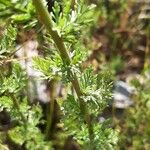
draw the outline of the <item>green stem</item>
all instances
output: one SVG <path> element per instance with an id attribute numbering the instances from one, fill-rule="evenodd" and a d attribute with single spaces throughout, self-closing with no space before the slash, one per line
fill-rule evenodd
<path id="1" fill-rule="evenodd" d="M 51 17 L 48 11 L 44 5 L 43 2 L 43 0 L 33 0 L 33 3 L 40 18 L 39 18 L 45 26 L 48 31 L 50 34 L 53 40 L 56 45 L 63 62 L 63 63 L 68 65 L 68 67 L 71 63 L 71 60 L 69 56 L 63 40 L 62 37 L 60 37 L 57 31 L 53 29 L 52 23 L 51 21 Z M 79 82 L 78 81 L 77 76 L 70 71 L 69 73 L 72 77 L 71 81 L 74 88 L 78 97 L 79 101 L 80 108 L 81 112 L 84 116 L 84 120 L 85 120 L 88 126 L 89 133 L 89 137 L 91 141 L 93 141 L 93 137 L 94 133 L 93 132 L 93 128 L 90 115 L 89 114 L 88 110 L 86 106 L 86 104 L 82 98 L 83 93 L 82 92 L 80 88 Z"/>
<path id="2" fill-rule="evenodd" d="M 47 122 L 46 129 L 45 133 L 46 139 L 49 139 L 52 135 L 51 131 L 50 133 L 52 125 L 52 121 L 54 113 L 54 99 L 51 99 L 50 103 L 47 107 Z"/>
<path id="3" fill-rule="evenodd" d="M 52 137 L 51 129 L 52 127 L 52 123 L 54 116 L 54 110 L 55 96 L 56 95 L 55 92 L 56 88 L 55 87 L 55 82 L 57 81 L 53 80 L 50 82 L 50 102 L 48 106 L 47 107 L 47 124 L 45 133 L 46 135 L 46 139 L 50 139 L 48 138 Z"/>

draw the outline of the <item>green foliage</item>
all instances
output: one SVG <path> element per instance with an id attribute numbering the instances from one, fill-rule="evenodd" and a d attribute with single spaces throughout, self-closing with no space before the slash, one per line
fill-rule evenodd
<path id="1" fill-rule="evenodd" d="M 91 145 L 87 126 L 83 123 L 84 121 L 82 115 L 81 113 L 80 115 L 80 110 L 79 106 L 77 102 L 72 95 L 68 95 L 67 100 L 65 100 L 61 108 L 62 108 L 63 114 L 64 114 L 64 118 L 62 118 L 62 123 L 64 123 L 65 130 L 68 134 L 73 136 L 76 141 L 82 146 L 82 149 L 89 150 L 87 149 L 91 150 L 93 147 L 94 144 L 96 146 L 95 149 L 103 149 L 105 150 L 110 149 L 114 149 L 116 144 L 117 144 L 118 138 L 118 133 L 109 127 L 110 124 L 107 123 L 107 121 L 100 123 L 97 122 L 93 123 L 94 131 L 94 137 L 92 145 Z"/>
<path id="2" fill-rule="evenodd" d="M 37 68 L 37 70 L 42 72 L 44 77 L 45 78 L 50 80 L 54 78 L 60 77 L 62 74 L 61 70 L 62 66 L 62 62 L 60 57 L 58 57 L 60 56 L 56 54 L 53 58 L 48 58 L 34 57 L 33 60 L 34 64 L 33 65 L 36 70 Z"/>
<path id="3" fill-rule="evenodd" d="M 95 136 L 93 141 L 95 142 L 93 144 L 96 146 L 95 149 L 100 149 L 104 150 L 115 149 L 115 145 L 116 145 L 118 141 L 117 132 L 112 130 L 113 129 L 111 129 L 107 127 L 106 129 L 106 125 L 105 123 L 103 124 L 98 124 L 94 126 L 94 130 Z M 91 150 L 92 149 L 92 145 L 89 144 L 88 131 L 86 126 L 81 126 L 80 128 L 80 132 L 77 132 L 75 137 L 80 144 L 83 145 L 83 149 L 87 150 Z M 105 124 L 105 128 L 104 126 Z"/>
<path id="4" fill-rule="evenodd" d="M 63 62 L 61 58 L 57 52 L 55 51 L 51 53 L 51 57 L 44 58 L 40 57 L 34 57 L 33 60 L 33 67 L 37 70 L 41 71 L 43 74 L 43 78 L 51 80 L 51 79 L 56 78 L 60 80 L 61 79 L 65 84 L 65 82 L 69 82 L 68 79 L 72 77 L 69 73 L 69 69 L 70 70 L 73 72 L 71 73 L 80 74 L 81 70 L 81 66 L 83 62 L 84 62 L 87 57 L 86 51 L 84 46 L 83 46 L 78 42 L 74 45 L 73 46 L 73 51 L 70 52 L 70 56 L 72 60 L 70 64 L 70 65 L 63 64 Z M 50 41 L 49 37 L 45 38 Z M 81 50 L 82 48 L 82 52 Z M 51 51 L 50 49 L 49 51 Z"/>
<path id="5" fill-rule="evenodd" d="M 0 105 L 0 109 L 2 112 L 5 108 L 9 113 L 11 111 L 13 107 L 13 103 L 11 99 L 9 97 L 5 96 L 4 96 L 0 98 L 0 103 L 1 101 Z"/>
<path id="6" fill-rule="evenodd" d="M 93 145 L 96 145 L 95 149 L 113 149 L 115 144 L 117 143 L 117 132 L 112 130 L 112 129 L 107 126 L 100 123 L 96 121 L 93 122 L 94 132 L 95 137 L 93 140 L 94 143 L 90 144 L 90 141 L 88 135 L 88 129 L 86 125 L 84 123 L 83 114 L 81 114 L 80 109 L 80 107 L 77 98 L 76 98 L 72 95 L 68 94 L 67 98 L 63 103 L 61 106 L 62 111 L 64 115 L 62 119 L 62 123 L 64 123 L 64 126 L 67 133 L 73 135 L 75 139 L 76 140 L 77 140 L 84 150 L 85 149 L 92 149 Z M 80 78 L 81 78 L 80 82 L 82 89 L 84 92 L 84 96 L 82 96 L 91 114 L 92 114 L 93 118 L 97 117 L 99 113 L 101 113 L 108 103 L 111 98 L 111 87 L 110 76 L 107 72 L 99 74 L 94 74 L 92 68 L 90 67 L 90 68 L 86 69 L 84 74 L 82 76 L 82 73 Z"/>
<path id="7" fill-rule="evenodd" d="M 17 29 L 10 24 L 10 26 L 9 24 L 5 31 L 2 38 L 0 40 L 0 58 L 5 58 L 6 54 L 9 55 L 7 54 L 13 53 L 13 50 L 12 50 L 15 46 L 15 42 L 17 33 Z"/>
<path id="8" fill-rule="evenodd" d="M 63 132 L 68 136 L 72 136 L 81 147 L 81 149 L 97 150 L 102 149 L 106 150 L 109 149 L 114 149 L 118 139 L 117 136 L 117 132 L 107 125 L 107 121 L 100 123 L 97 119 L 112 98 L 112 84 L 111 75 L 107 72 L 96 72 L 90 67 L 84 69 L 82 65 L 86 59 L 88 54 L 83 42 L 84 38 L 83 37 L 85 31 L 86 31 L 93 21 L 92 16 L 95 10 L 93 5 L 86 5 L 83 0 L 74 1 L 74 5 L 71 1 L 64 0 L 63 2 L 54 2 L 53 12 L 51 12 L 52 30 L 61 37 L 65 48 L 69 58 L 65 57 L 65 55 L 61 55 L 58 47 L 53 36 L 45 35 L 45 30 L 41 30 L 40 35 L 46 36 L 45 40 L 51 47 L 47 46 L 49 53 L 44 57 L 41 56 L 33 58 L 33 65 L 35 69 L 43 73 L 43 78 L 49 81 L 57 79 L 70 88 L 67 93 L 67 98 L 62 101 L 59 106 L 61 110 L 62 114 L 59 124 L 63 125 Z M 30 104 L 28 100 L 28 89 L 26 89 L 28 82 L 28 76 L 18 63 L 10 63 L 10 67 L 8 73 L 0 72 L 0 110 L 8 113 L 11 118 L 11 122 L 15 122 L 15 125 L 7 131 L 8 135 L 12 142 L 26 149 L 41 150 L 41 149 L 50 150 L 62 143 L 57 138 L 57 130 L 55 133 L 55 128 L 58 128 L 58 123 L 56 127 L 51 126 L 49 127 L 44 126 L 52 125 L 51 121 L 55 120 L 55 115 L 57 115 L 53 101 L 56 97 L 51 96 L 50 110 L 47 110 L 47 120 L 45 119 L 44 112 L 38 104 Z M 35 10 L 30 0 L 23 1 L 21 0 L 11 1 L 5 0 L 7 1 L 0 0 L 0 11 L 4 13 L 0 14 L 6 19 L 8 19 L 8 14 L 13 23 L 19 24 L 23 23 L 23 27 L 27 27 L 40 26 L 34 18 L 35 14 Z M 15 47 L 16 36 L 18 31 L 16 27 L 9 25 L 4 33 L 0 46 L 1 50 L 0 55 L 2 59 L 7 58 L 8 60 L 11 54 L 13 59 L 13 52 L 16 50 Z M 39 126 L 41 123 L 45 128 L 49 128 L 48 138 L 45 132 Z M 72 85 L 77 94 L 75 94 L 73 90 L 71 91 Z M 86 119 L 91 116 L 91 121 Z M 81 106 L 81 101 L 83 105 L 83 109 Z M 0 70 L 6 70 L 4 68 Z M 92 135 L 93 139 L 90 138 Z M 90 132 L 91 129 L 93 133 Z"/>
<path id="9" fill-rule="evenodd" d="M 107 82 L 110 78 L 110 73 L 109 75 L 106 71 L 105 74 L 105 78 L 103 73 L 98 74 L 94 74 L 94 72 L 92 68 L 87 68 L 81 77 L 81 82 L 80 80 L 81 86 L 82 88 L 84 93 L 83 98 L 89 108 L 90 112 L 95 115 L 101 112 L 108 104 L 112 97 L 111 92 L 112 83 L 109 80 L 108 84 Z"/>
<path id="10" fill-rule="evenodd" d="M 149 107 L 150 109 L 150 95 L 149 91 L 150 89 L 150 85 L 148 84 L 150 80 L 149 74 L 149 70 L 147 70 L 140 76 L 138 76 L 132 79 L 131 81 L 131 85 L 134 86 L 134 87 L 136 91 L 135 95 L 133 96 L 134 100 L 134 107 L 131 108 L 126 111 L 124 120 L 122 121 L 124 122 L 123 129 L 122 129 L 124 134 L 121 135 L 122 139 L 121 144 L 120 142 L 120 147 L 126 147 L 127 145 L 132 148 L 135 149 L 139 150 L 145 148 L 143 149 L 148 149 L 150 145 L 149 139 L 150 137 L 150 131 L 149 127 L 150 119 L 149 117 L 150 113 Z"/>
<path id="11" fill-rule="evenodd" d="M 65 41 L 66 42 L 72 43 L 75 44 L 78 40 L 80 37 L 83 30 L 83 28 L 85 32 L 85 28 L 91 24 L 93 20 L 92 17 L 94 12 L 93 9 L 94 6 L 93 5 L 89 6 L 85 5 L 82 1 L 78 0 L 77 3 L 73 4 L 72 5 L 72 1 L 68 1 L 64 0 L 62 3 L 63 11 L 61 11 L 60 7 L 59 2 L 55 1 L 54 8 L 53 6 L 54 13 L 52 13 L 52 17 L 54 18 L 53 24 L 53 28 L 58 31 L 59 35 L 61 35 Z M 74 9 L 72 8 L 73 6 L 74 8 Z"/>
<path id="12" fill-rule="evenodd" d="M 20 106 L 21 110 L 28 119 L 27 122 L 27 126 L 21 125 L 14 128 L 9 131 L 9 133 L 8 133 L 10 137 L 16 144 L 21 145 L 25 144 L 26 149 L 32 149 L 36 150 L 45 149 L 49 150 L 53 149 L 52 146 L 51 142 L 48 142 L 44 140 L 45 138 L 43 134 L 42 134 L 40 130 L 37 126 L 41 121 L 41 114 L 42 116 L 41 108 L 38 106 L 33 106 L 31 110 L 28 105 L 24 105 L 24 108 L 26 108 L 26 111 L 23 111 L 23 105 Z"/>
<path id="13" fill-rule="evenodd" d="M 9 115 L 11 117 L 11 121 L 12 125 L 14 121 L 15 127 L 11 129 L 8 131 L 8 135 L 11 140 L 18 145 L 22 146 L 24 144 L 27 150 L 28 149 L 36 149 L 34 150 L 41 149 L 49 149 L 47 150 L 53 149 L 52 146 L 51 142 L 47 141 L 45 141 L 45 136 L 37 126 L 44 123 L 44 121 L 42 118 L 42 110 L 40 106 L 38 105 L 34 105 L 30 106 L 28 103 L 26 96 L 23 96 L 24 88 L 26 87 L 27 83 L 27 75 L 25 71 L 21 68 L 20 64 L 16 63 L 12 63 L 11 66 L 9 73 L 6 73 L 1 70 L 7 68 L 1 68 L 0 79 L 0 111 L 6 111 Z M 1 59 L 7 59 L 8 58 L 8 54 L 12 54 L 13 51 L 10 49 L 15 49 L 15 43 L 17 31 L 18 30 L 11 25 L 9 25 L 4 33 L 4 34 L 1 40 Z M 6 150 L 5 145 L 2 144 L 1 147 Z"/>
<path id="14" fill-rule="evenodd" d="M 8 77 L 4 77 L 3 79 L 3 83 L 1 83 L 0 88 L 0 94 L 3 94 L 4 92 L 7 93 L 16 93 L 23 89 L 25 87 L 27 78 L 26 73 L 24 72 L 19 64 L 15 64 L 11 67 L 13 67 L 12 70 L 12 75 Z"/>
<path id="15" fill-rule="evenodd" d="M 75 74 L 80 79 L 79 81 L 83 94 L 80 98 L 84 100 L 86 106 L 93 118 L 94 137 L 92 145 L 89 138 L 88 127 L 84 123 L 84 114 L 81 113 L 81 109 L 79 103 L 79 97 L 77 97 L 72 93 L 68 93 L 67 98 L 60 105 L 61 110 L 63 114 L 61 121 L 67 134 L 73 136 L 79 143 L 82 147 L 82 149 L 93 149 L 94 145 L 98 145 L 94 148 L 99 149 L 113 149 L 117 141 L 117 132 L 113 131 L 112 129 L 107 127 L 102 129 L 101 125 L 96 119 L 97 117 L 103 110 L 108 104 L 112 97 L 111 94 L 112 83 L 111 79 L 110 74 L 106 72 L 97 74 L 93 71 L 92 66 L 84 70 L 82 68 L 82 62 L 86 59 L 87 55 L 87 51 L 79 40 L 80 38 L 82 42 L 82 29 L 90 25 L 91 21 L 91 16 L 94 12 L 93 6 L 86 6 L 83 1 L 79 1 L 74 5 L 74 9 L 72 9 L 70 1 L 64 1 L 63 6 L 63 11 L 61 11 L 60 2 L 55 2 L 52 15 L 53 25 L 53 29 L 58 32 L 59 36 L 63 38 L 71 60 L 70 64 L 66 64 L 61 60 L 67 58 L 60 58 L 53 48 L 52 55 L 49 55 L 50 58 L 34 58 L 34 67 L 42 72 L 46 78 L 51 79 L 56 78 L 58 75 L 63 82 L 64 83 L 71 83 Z M 50 36 L 47 36 L 46 38 L 55 48 L 55 45 Z"/>
<path id="16" fill-rule="evenodd" d="M 94 136 L 96 137 L 93 141 L 92 146 L 89 138 L 88 127 L 84 123 L 84 114 L 81 113 L 81 109 L 79 103 L 79 97 L 77 97 L 72 93 L 68 93 L 67 98 L 60 105 L 61 110 L 63 114 L 61 121 L 64 127 L 65 131 L 68 135 L 72 135 L 81 145 L 83 149 L 93 149 L 93 145 L 97 145 L 96 149 L 103 148 L 101 149 L 113 148 L 117 140 L 117 133 L 110 128 L 101 128 L 102 125 L 96 120 L 97 117 L 103 110 L 108 104 L 112 97 L 111 95 L 112 85 L 111 76 L 108 72 L 98 73 L 94 73 L 94 70 L 90 67 L 84 70 L 82 68 L 82 62 L 86 59 L 87 55 L 87 51 L 84 46 L 79 40 L 80 38 L 82 42 L 82 30 L 85 26 L 89 26 L 91 21 L 91 16 L 94 11 L 93 11 L 89 5 L 88 8 L 85 4 L 81 5 L 83 2 L 78 1 L 74 6 L 74 10 L 70 8 L 72 2 L 64 1 L 63 6 L 63 10 L 61 13 L 60 3 L 55 2 L 52 15 L 53 25 L 53 29 L 58 32 L 59 36 L 63 38 L 71 59 L 70 64 L 65 64 L 63 60 L 67 58 L 60 58 L 57 52 L 53 47 L 55 47 L 55 45 L 50 36 L 47 36 L 45 39 L 53 45 L 52 49 L 54 50 L 48 49 L 53 53 L 46 58 L 34 58 L 34 67 L 42 72 L 47 79 L 53 79 L 57 77 L 63 81 L 63 83 L 71 83 L 75 74 L 80 79 L 79 81 L 83 94 L 80 98 L 84 100 L 85 104 L 93 118 Z"/>
<path id="17" fill-rule="evenodd" d="M 26 27 L 30 28 L 36 25 L 37 22 L 34 17 L 35 13 L 35 10 L 32 4 L 32 1 L 30 0 L 23 0 L 25 1 L 19 0 L 0 0 L 0 15 L 1 19 L 9 20 L 14 22 L 17 23 L 21 24 L 28 23 L 23 27 L 27 28 Z"/>

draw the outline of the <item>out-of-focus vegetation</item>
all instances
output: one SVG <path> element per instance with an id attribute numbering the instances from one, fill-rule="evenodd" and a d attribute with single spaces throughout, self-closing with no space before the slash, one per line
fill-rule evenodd
<path id="1" fill-rule="evenodd" d="M 36 4 L 32 4 L 32 0 L 0 0 L 0 104 L 0 149 L 29 149 L 33 150 L 66 149 L 85 149 L 94 150 L 105 149 L 117 149 L 150 150 L 150 121 L 149 117 L 150 113 L 149 109 L 150 105 L 150 88 L 149 84 L 150 76 L 150 0 L 75 0 L 67 1 L 51 0 L 43 1 L 45 6 L 49 10 L 51 26 L 49 28 L 41 11 L 35 9 Z M 118 80 L 122 80 L 134 88 L 134 92 L 131 98 L 133 101 L 133 105 L 124 109 L 120 117 L 115 116 L 115 112 L 117 108 L 113 105 L 112 95 L 114 90 L 113 83 Z M 113 117 L 105 120 L 98 119 L 109 106 L 113 110 L 108 112 Z M 45 99 L 39 87 L 43 82 L 46 88 L 44 91 L 47 96 Z M 52 30 L 57 33 L 53 36 L 48 30 Z M 33 46 L 26 47 L 30 42 L 34 42 Z M 41 95 L 46 102 L 42 101 L 37 95 Z M 39 71 L 34 74 L 31 67 Z M 34 52 L 36 57 L 31 58 Z M 30 47 L 34 47 L 32 51 Z M 20 54 L 21 49 L 21 58 Z"/>
<path id="2" fill-rule="evenodd" d="M 150 78 L 149 74 L 149 70 L 147 70 L 140 75 L 135 77 L 130 80 L 131 85 L 133 85 L 135 89 L 135 95 L 133 95 L 134 105 L 133 107 L 127 109 L 124 115 L 124 117 L 118 126 L 121 130 L 120 134 L 121 138 L 120 142 L 120 146 L 123 150 L 126 146 L 126 148 L 138 149 L 136 150 L 144 149 L 148 150 L 150 146 L 149 137 L 150 139 L 150 130 L 149 125 L 150 121 L 149 116 L 150 112 L 149 108 L 150 100 L 150 92 L 149 94 L 150 87 L 148 83 L 149 83 Z"/>

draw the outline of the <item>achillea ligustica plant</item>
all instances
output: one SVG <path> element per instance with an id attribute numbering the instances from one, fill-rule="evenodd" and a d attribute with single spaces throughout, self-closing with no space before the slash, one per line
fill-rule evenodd
<path id="1" fill-rule="evenodd" d="M 18 5 L 25 6 L 18 8 L 16 2 L 5 1 L 0 1 L 3 7 L 8 6 L 10 9 L 10 14 L 12 10 L 17 10 L 17 14 L 11 18 L 1 40 L 0 45 L 0 57 L 1 61 L 0 76 L 0 107 L 1 111 L 6 112 L 10 117 L 10 123 L 12 126 L 7 130 L 6 135 L 3 131 L 1 134 L 5 135 L 1 140 L 1 146 L 6 147 L 3 143 L 7 140 L 9 141 L 8 146 L 11 144 L 16 148 L 35 150 L 68 149 L 86 149 L 84 150 L 114 149 L 117 142 L 117 132 L 108 126 L 107 121 L 100 123 L 98 120 L 98 116 L 108 104 L 111 99 L 112 82 L 109 74 L 107 71 L 95 73 L 91 66 L 83 69 L 82 64 L 86 59 L 87 55 L 87 51 L 83 44 L 83 37 L 87 28 L 92 22 L 92 18 L 95 9 L 93 5 L 89 6 L 82 0 L 70 0 L 72 1 L 64 0 L 60 2 L 55 1 L 52 12 L 48 12 L 46 2 L 42 0 L 25 1 L 23 2 L 18 0 Z M 40 44 L 39 43 L 40 48 L 42 43 L 45 48 L 46 52 L 44 56 L 34 57 L 33 60 L 35 69 L 43 73 L 42 78 L 46 79 L 51 86 L 56 82 L 61 81 L 62 84 L 68 87 L 66 98 L 62 99 L 59 98 L 50 90 L 50 103 L 47 103 L 45 114 L 41 107 L 38 103 L 32 104 L 29 102 L 26 89 L 28 80 L 28 76 L 18 63 L 13 62 L 5 63 L 8 59 L 15 57 L 14 56 L 16 40 L 18 24 L 23 24 L 24 28 L 28 28 L 30 29 L 34 27 L 37 32 L 37 37 L 44 39 L 43 41 L 39 40 Z M 39 33 L 39 26 L 42 27 Z M 38 18 L 39 22 L 35 19 Z M 58 120 L 54 122 L 57 118 Z"/>

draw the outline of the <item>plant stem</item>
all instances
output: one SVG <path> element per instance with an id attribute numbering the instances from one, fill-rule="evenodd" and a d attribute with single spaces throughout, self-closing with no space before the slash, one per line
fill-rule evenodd
<path id="1" fill-rule="evenodd" d="M 55 95 L 56 91 L 55 93 L 56 88 L 55 87 L 55 82 L 57 81 L 53 80 L 50 82 L 50 102 L 48 106 L 47 107 L 47 124 L 45 133 L 46 135 L 46 139 L 50 139 L 48 138 L 52 137 L 51 129 L 52 127 L 52 123 L 54 116 L 54 109 L 55 97 L 56 93 Z"/>
<path id="2" fill-rule="evenodd" d="M 47 115 L 46 113 L 47 117 L 47 122 L 45 134 L 47 141 L 49 139 L 51 135 L 50 136 L 51 133 L 50 132 L 52 125 L 52 121 L 54 113 L 54 99 L 51 99 L 51 100 L 48 106 L 47 107 Z"/>
<path id="3" fill-rule="evenodd" d="M 56 45 L 63 62 L 65 64 L 69 66 L 71 62 L 71 60 L 68 54 L 67 50 L 63 41 L 62 37 L 60 37 L 57 31 L 53 29 L 52 23 L 51 21 L 51 17 L 48 11 L 44 5 L 42 0 L 33 0 L 33 3 L 40 18 L 39 18 L 41 21 L 43 23 L 50 34 L 53 40 Z M 69 73 L 72 77 L 71 82 L 75 90 L 79 100 L 80 109 L 82 114 L 84 115 L 84 119 L 87 124 L 89 132 L 89 137 L 92 142 L 93 140 L 94 134 L 93 130 L 93 126 L 91 120 L 91 116 L 89 114 L 88 110 L 86 106 L 86 104 L 82 98 L 83 93 L 82 92 L 78 81 L 77 76 L 70 71 Z"/>

